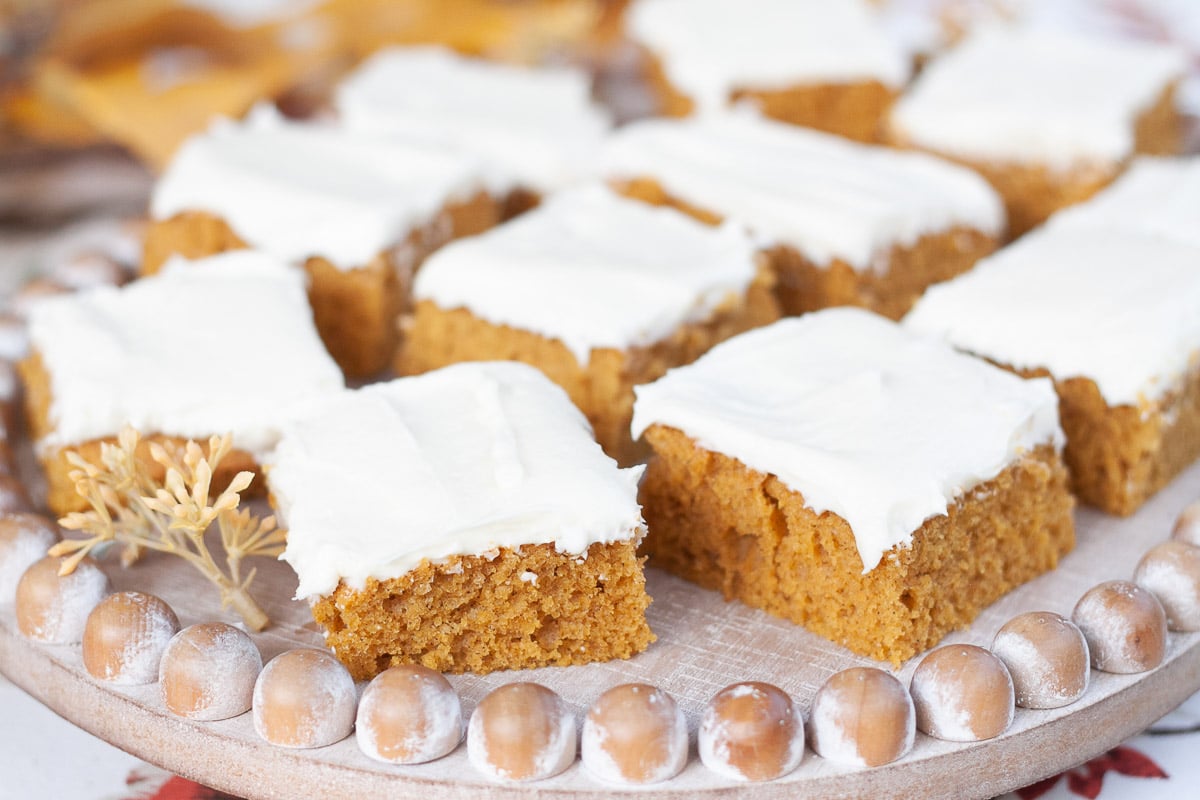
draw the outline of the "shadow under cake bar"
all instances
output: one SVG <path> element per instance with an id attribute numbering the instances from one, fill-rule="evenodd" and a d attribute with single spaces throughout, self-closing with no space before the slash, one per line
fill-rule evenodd
<path id="1" fill-rule="evenodd" d="M 288 122 L 270 107 L 260 107 L 241 123 L 223 121 L 185 143 L 159 181 L 151 201 L 152 222 L 145 241 L 143 272 L 152 274 L 171 253 L 193 258 L 247 246 L 304 266 L 309 278 L 309 295 L 317 328 L 335 360 L 349 376 L 370 376 L 388 366 L 398 339 L 397 320 L 405 306 L 412 272 L 429 253 L 451 239 L 490 228 L 498 219 L 498 199 L 488 190 L 482 168 L 473 158 L 431 145 L 351 132 L 335 126 Z"/>
<path id="2" fill-rule="evenodd" d="M 653 565 L 799 624 L 859 654 L 898 663 L 936 644 L 948 632 L 968 625 L 985 606 L 1018 585 L 1054 568 L 1075 540 L 1053 388 L 1048 380 L 1030 382 L 859 309 L 831 309 L 776 323 L 728 340 L 695 362 L 637 390 L 632 429 L 654 448 L 640 492 L 650 533 L 644 546 Z"/>
<path id="3" fill-rule="evenodd" d="M 538 208 L 482 235 L 459 240 L 428 259 L 414 283 L 415 315 L 398 354 L 397 372 L 410 375 L 461 361 L 507 359 L 533 364 L 561 386 L 588 418 L 604 450 L 624 465 L 643 459 L 646 451 L 629 437 L 634 386 L 660 377 L 669 368 L 690 362 L 721 340 L 778 318 L 771 277 L 748 234 L 734 222 L 711 228 L 674 209 L 654 207 L 621 197 L 602 185 L 593 184 L 552 195 Z"/>
<path id="4" fill-rule="evenodd" d="M 343 389 L 342 374 L 320 343 L 305 296 L 303 271 L 253 251 L 238 251 L 191 263 L 173 258 L 160 274 L 117 288 L 103 287 L 39 301 L 29 312 L 30 357 L 21 364 L 28 421 L 48 483 L 48 505 L 57 515 L 82 508 L 85 500 L 76 494 L 65 452 L 74 450 L 93 463 L 98 459 L 101 442 L 113 442 L 126 424 L 142 432 L 147 465 L 149 441 L 196 439 L 232 432 L 234 449 L 212 482 L 217 492 L 240 470 L 256 470 L 259 458 L 274 445 L 289 405 Z"/>
<path id="5" fill-rule="evenodd" d="M 633 656 L 654 640 L 643 615 L 649 603 L 637 548 L 645 530 L 636 496 L 641 467 L 622 470 L 594 443 L 588 424 L 563 391 L 530 366 L 508 362 L 459 364 L 424 375 L 377 384 L 324 401 L 287 426 L 267 472 L 271 498 L 290 532 L 284 557 L 299 575 L 297 597 L 308 600 L 330 647 L 358 680 L 397 664 L 418 663 L 441 671 L 458 672 L 575 664 Z"/>
<path id="6" fill-rule="evenodd" d="M 925 155 L 869 146 L 739 112 L 696 119 L 634 123 L 614 135 L 605 151 L 601 171 L 627 195 L 649 202 L 676 206 L 707 222 L 730 219 L 746 224 L 768 253 L 777 277 L 777 293 L 784 313 L 792 315 L 834 305 L 857 305 L 898 320 L 929 285 L 955 276 L 998 247 L 1005 223 L 1000 200 L 983 179 L 961 167 Z"/>
<path id="7" fill-rule="evenodd" d="M 1119 229 L 1050 225 L 980 263 L 971 272 L 930 291 L 903 321 L 909 329 L 940 336 L 956 347 L 1027 375 L 1050 375 L 1059 393 L 1061 421 L 1067 440 L 1064 457 L 1071 473 L 1073 491 L 1085 502 L 1113 514 L 1128 515 L 1200 455 L 1200 248 L 1150 233 Z"/>
<path id="8" fill-rule="evenodd" d="M 1042 31 L 1016 30 L 979 33 L 932 63 L 891 110 L 889 139 L 895 144 L 929 151 L 968 165 L 988 179 L 1005 200 L 1011 234 L 1019 235 L 1043 222 L 1057 210 L 1086 199 L 1117 177 L 1133 154 L 1172 154 L 1181 149 L 1181 119 L 1174 103 L 1174 88 L 1187 67 L 1183 54 L 1170 46 L 1143 42 L 1091 40 Z"/>
<path id="9" fill-rule="evenodd" d="M 766 116 L 863 141 L 877 141 L 889 107 L 910 76 L 911 64 L 897 46 L 886 36 L 871 6 L 863 0 L 742 0 L 635 0 L 626 12 L 626 35 L 644 51 L 646 78 L 658 98 L 660 111 L 671 116 L 686 116 L 694 111 L 708 113 L 742 100 L 757 105 Z"/>
<path id="10" fill-rule="evenodd" d="M 589 172 L 612 122 L 607 111 L 591 100 L 591 79 L 584 71 L 570 68 L 534 68 L 467 58 L 438 47 L 389 48 L 377 54 L 340 82 L 333 102 L 344 125 L 352 130 L 404 138 L 460 149 L 479 158 L 484 166 L 501 178 L 500 188 L 516 186 L 505 204 L 506 218 L 528 208 L 547 192 L 575 183 Z"/>

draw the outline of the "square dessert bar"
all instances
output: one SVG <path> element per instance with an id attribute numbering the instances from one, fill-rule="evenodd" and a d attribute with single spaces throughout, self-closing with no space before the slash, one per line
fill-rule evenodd
<path id="1" fill-rule="evenodd" d="M 505 359 L 531 363 L 560 385 L 589 419 L 604 450 L 624 465 L 640 460 L 645 452 L 629 436 L 634 386 L 660 377 L 668 368 L 690 362 L 714 344 L 747 329 L 774 321 L 779 316 L 769 271 L 761 264 L 751 237 L 732 222 L 714 229 L 670 208 L 658 208 L 618 196 L 605 186 L 593 184 L 550 196 L 540 208 L 487 233 L 451 244 L 430 258 L 414 281 L 416 312 L 400 350 L 396 371 L 410 375 L 461 361 Z"/>
<path id="2" fill-rule="evenodd" d="M 692 364 L 638 389 L 632 428 L 655 449 L 640 490 L 649 531 L 645 546 L 651 564 L 805 627 L 857 653 L 897 664 L 937 643 L 949 631 L 969 625 L 982 608 L 1016 586 L 1051 569 L 1074 545 L 1071 498 L 1059 452 L 1061 438 L 1052 383 L 1026 381 L 864 310 L 830 309 L 777 323 L 730 339 Z"/>
<path id="3" fill-rule="evenodd" d="M 1071 472 L 1072 488 L 1082 501 L 1114 514 L 1129 515 L 1200 455 L 1200 248 L 1150 232 L 1053 224 L 985 260 L 970 273 L 931 290 L 904 320 L 905 327 L 941 336 L 955 346 L 1027 375 L 1051 375 L 1060 396 L 1061 423 L 1067 438 L 1064 458 Z"/>
<path id="4" fill-rule="evenodd" d="M 303 271 L 257 252 L 238 251 L 191 263 L 175 258 L 160 273 L 119 288 L 105 287 L 41 301 L 31 308 L 29 323 L 31 356 L 20 365 L 29 425 L 48 482 L 48 506 L 59 515 L 85 507 L 83 499 L 76 494 L 65 453 L 74 450 L 89 460 L 98 460 L 101 442 L 112 442 L 127 424 L 142 432 L 147 465 L 149 441 L 207 440 L 208 436 L 232 433 L 234 449 L 212 481 L 217 492 L 240 470 L 256 470 L 260 457 L 276 443 L 282 418 L 290 405 L 342 389 L 342 375 L 319 341 L 305 293 Z"/>
<path id="5" fill-rule="evenodd" d="M 498 220 L 497 204 L 485 186 L 482 168 L 470 157 L 429 145 L 349 132 L 333 126 L 287 122 L 271 108 L 261 106 L 242 123 L 223 121 L 185 143 L 158 182 L 151 201 L 152 222 L 145 241 L 143 272 L 151 275 L 173 253 L 192 259 L 246 246 L 304 266 L 309 276 L 309 295 L 317 328 L 334 358 L 348 375 L 362 377 L 379 372 L 389 363 L 398 339 L 398 317 L 405 307 L 412 271 L 427 254 L 454 237 L 483 231 Z"/>
<path id="6" fill-rule="evenodd" d="M 572 664 L 631 657 L 654 640 L 643 614 L 649 603 L 637 547 L 645 531 L 636 496 L 641 467 L 621 470 L 593 441 L 587 422 L 562 391 L 532 367 L 510 362 L 459 364 L 421 376 L 377 384 L 324 401 L 287 426 L 268 471 L 271 498 L 290 531 L 284 557 L 300 577 L 296 597 L 308 600 L 331 648 L 357 679 L 365 679 L 396 664 L 417 663 L 446 672 L 473 672 Z"/>
<path id="7" fill-rule="evenodd" d="M 646 76 L 662 112 L 672 116 L 687 116 L 694 111 L 708 113 L 741 101 L 757 105 L 766 116 L 863 141 L 877 141 L 889 107 L 910 76 L 911 63 L 885 33 L 875 11 L 866 0 L 741 0 L 635 0 L 626 13 L 626 35 L 643 50 Z"/>
<path id="8" fill-rule="evenodd" d="M 340 119 L 350 129 L 454 147 L 478 157 L 503 188 L 516 185 L 505 201 L 506 218 L 529 208 L 545 193 L 574 183 L 587 173 L 611 124 L 609 113 L 591 99 L 591 78 L 582 70 L 565 67 L 533 68 L 464 57 L 439 47 L 395 47 L 380 51 L 342 81 L 335 92 L 334 103 Z"/>
<path id="9" fill-rule="evenodd" d="M 844 139 L 766 120 L 746 112 L 704 118 L 636 123 L 615 134 L 606 149 L 602 170 L 625 194 L 653 203 L 674 205 L 708 222 L 729 218 L 746 224 L 766 249 L 777 277 L 777 293 L 784 313 L 795 314 L 836 305 L 858 305 L 898 320 L 929 285 L 957 275 L 997 247 L 1005 226 L 1001 201 L 982 178 L 965 169 L 924 155 L 853 143 Z"/>
<path id="10" fill-rule="evenodd" d="M 1105 230 L 1144 234 L 1200 248 L 1200 156 L 1174 158 L 1146 157 L 1135 158 L 1126 172 L 1111 185 L 1088 201 L 1055 214 L 1047 223 L 1052 229 Z"/>
<path id="11" fill-rule="evenodd" d="M 1116 177 L 1133 154 L 1171 154 L 1181 146 L 1181 120 L 1173 100 L 1174 87 L 1187 68 L 1182 52 L 1161 44 L 1083 39 L 1050 32 L 1015 29 L 980 33 L 931 63 L 891 111 L 889 137 L 897 145 L 927 150 L 969 165 L 986 177 L 1005 199 L 1011 233 L 1018 235 L 1038 225 L 1060 208 L 1085 200 Z"/>

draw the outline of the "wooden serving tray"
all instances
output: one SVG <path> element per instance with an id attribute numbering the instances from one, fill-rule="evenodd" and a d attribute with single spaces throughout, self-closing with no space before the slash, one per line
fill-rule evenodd
<path id="1" fill-rule="evenodd" d="M 98 683 L 83 671 L 79 646 L 47 646 L 27 641 L 15 632 L 12 605 L 0 605 L 0 671 L 64 718 L 139 757 L 194 780 L 248 798 L 348 798 L 419 796 L 425 800 L 444 798 L 582 798 L 636 793 L 596 781 L 577 763 L 560 776 L 532 784 L 502 785 L 489 782 L 471 768 L 463 745 L 442 761 L 411 767 L 389 766 L 370 760 L 359 751 L 353 737 L 326 748 L 290 751 L 264 743 L 254 732 L 250 715 L 213 723 L 187 721 L 165 712 L 156 685 L 125 688 Z M 997 739 L 971 745 L 943 742 L 918 734 L 913 752 L 895 764 L 864 770 L 836 765 L 808 752 L 798 770 L 775 783 L 735 784 L 708 771 L 694 754 L 682 775 L 657 786 L 635 790 L 665 798 L 852 798 L 867 797 L 988 798 L 1082 763 L 1141 731 L 1200 688 L 1200 634 L 1170 634 L 1165 664 L 1141 675 L 1094 674 L 1085 698 L 1068 708 L 1046 711 L 1017 709 L 1013 728 Z M 490 689 L 510 681 L 533 680 L 555 689 L 582 717 L 590 703 L 609 686 L 631 681 L 651 682 L 678 698 L 694 733 L 702 707 L 717 690 L 737 680 L 762 680 L 783 687 L 806 709 L 818 687 L 834 672 L 854 665 L 873 664 L 798 627 L 650 569 L 647 584 L 654 601 L 647 615 L 659 641 L 633 660 L 585 666 L 451 677 L 468 714 Z M 997 628 L 1017 613 L 1046 609 L 1069 615 L 1080 594 L 1102 580 L 1130 577 L 1143 551 L 1166 538 L 1178 512 L 1200 494 L 1200 464 L 1196 464 L 1130 519 L 1120 520 L 1089 509 L 1077 510 L 1078 546 L 1055 571 L 1016 590 L 986 610 L 971 628 L 946 639 L 988 646 Z M 151 555 L 129 570 L 104 562 L 116 588 L 155 593 L 173 605 L 183 625 L 232 617 L 222 612 L 208 584 L 179 559 Z M 266 660 L 293 646 L 323 644 L 305 604 L 290 599 L 296 580 L 285 563 L 261 563 L 255 591 L 274 623 L 256 639 Z M 906 682 L 919 658 L 899 671 Z"/>

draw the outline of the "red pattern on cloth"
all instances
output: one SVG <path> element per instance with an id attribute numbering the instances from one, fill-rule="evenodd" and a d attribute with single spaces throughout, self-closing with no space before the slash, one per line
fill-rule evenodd
<path id="1" fill-rule="evenodd" d="M 1050 791 L 1065 776 L 1067 780 L 1067 786 L 1071 793 L 1091 800 L 1095 800 L 1101 793 L 1104 775 L 1110 771 L 1131 777 L 1167 779 L 1167 773 L 1150 758 L 1130 747 L 1119 746 L 1087 762 L 1080 767 L 1051 777 L 1017 790 L 1016 794 L 1023 800 L 1035 800 Z"/>
<path id="2" fill-rule="evenodd" d="M 233 796 L 201 785 L 178 776 L 151 768 L 135 770 L 126 777 L 126 786 L 134 792 L 121 800 L 238 800 Z"/>

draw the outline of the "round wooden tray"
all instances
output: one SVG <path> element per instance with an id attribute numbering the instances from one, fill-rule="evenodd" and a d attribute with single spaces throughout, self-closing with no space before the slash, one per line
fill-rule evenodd
<path id="1" fill-rule="evenodd" d="M 66 719 L 139 757 L 197 781 L 248 798 L 364 798 L 418 795 L 424 798 L 579 798 L 633 792 L 598 782 L 577 763 L 561 776 L 528 785 L 498 785 L 480 777 L 469 764 L 463 746 L 441 761 L 413 767 L 384 766 L 362 755 L 352 738 L 319 750 L 291 751 L 265 744 L 254 732 L 249 715 L 214 723 L 185 721 L 164 711 L 156 685 L 124 688 L 98 683 L 83 671 L 79 646 L 47 646 L 29 642 L 15 632 L 11 605 L 0 605 L 0 671 Z M 1013 727 L 1000 738 L 977 744 L 948 744 L 919 734 L 912 753 L 894 764 L 865 771 L 836 765 L 809 752 L 798 771 L 776 782 L 739 785 L 713 775 L 694 756 L 680 777 L 640 791 L 668 798 L 848 798 L 865 797 L 990 798 L 1083 762 L 1134 735 L 1200 689 L 1200 634 L 1171 634 L 1166 662 L 1147 674 L 1124 676 L 1096 673 L 1084 698 L 1069 708 L 1047 711 L 1017 710 Z M 556 689 L 580 716 L 605 688 L 628 681 L 646 681 L 664 687 L 680 701 L 694 733 L 699 713 L 714 692 L 733 681 L 752 679 L 776 683 L 807 707 L 816 690 L 833 671 L 869 662 L 799 628 L 651 569 L 648 589 L 655 600 L 647 616 L 659 640 L 634 660 L 585 666 L 451 677 L 468 713 L 492 687 L 518 680 L 534 680 Z M 1184 474 L 1133 517 L 1122 521 L 1085 508 L 1077 512 L 1078 546 L 1055 571 L 1019 588 L 986 610 L 971 628 L 947 639 L 987 645 L 1002 622 L 1026 610 L 1051 610 L 1068 615 L 1081 593 L 1102 579 L 1128 578 L 1143 551 L 1166 538 L 1177 512 L 1200 494 L 1200 463 Z M 184 625 L 225 618 L 208 584 L 180 560 L 152 555 L 128 571 L 106 561 L 114 586 L 156 593 L 172 604 Z M 296 645 L 321 645 L 321 636 L 304 604 L 289 599 L 296 583 L 286 564 L 263 562 L 255 588 L 274 624 L 256 639 L 266 659 Z M 899 671 L 903 681 L 909 678 L 916 659 Z"/>

